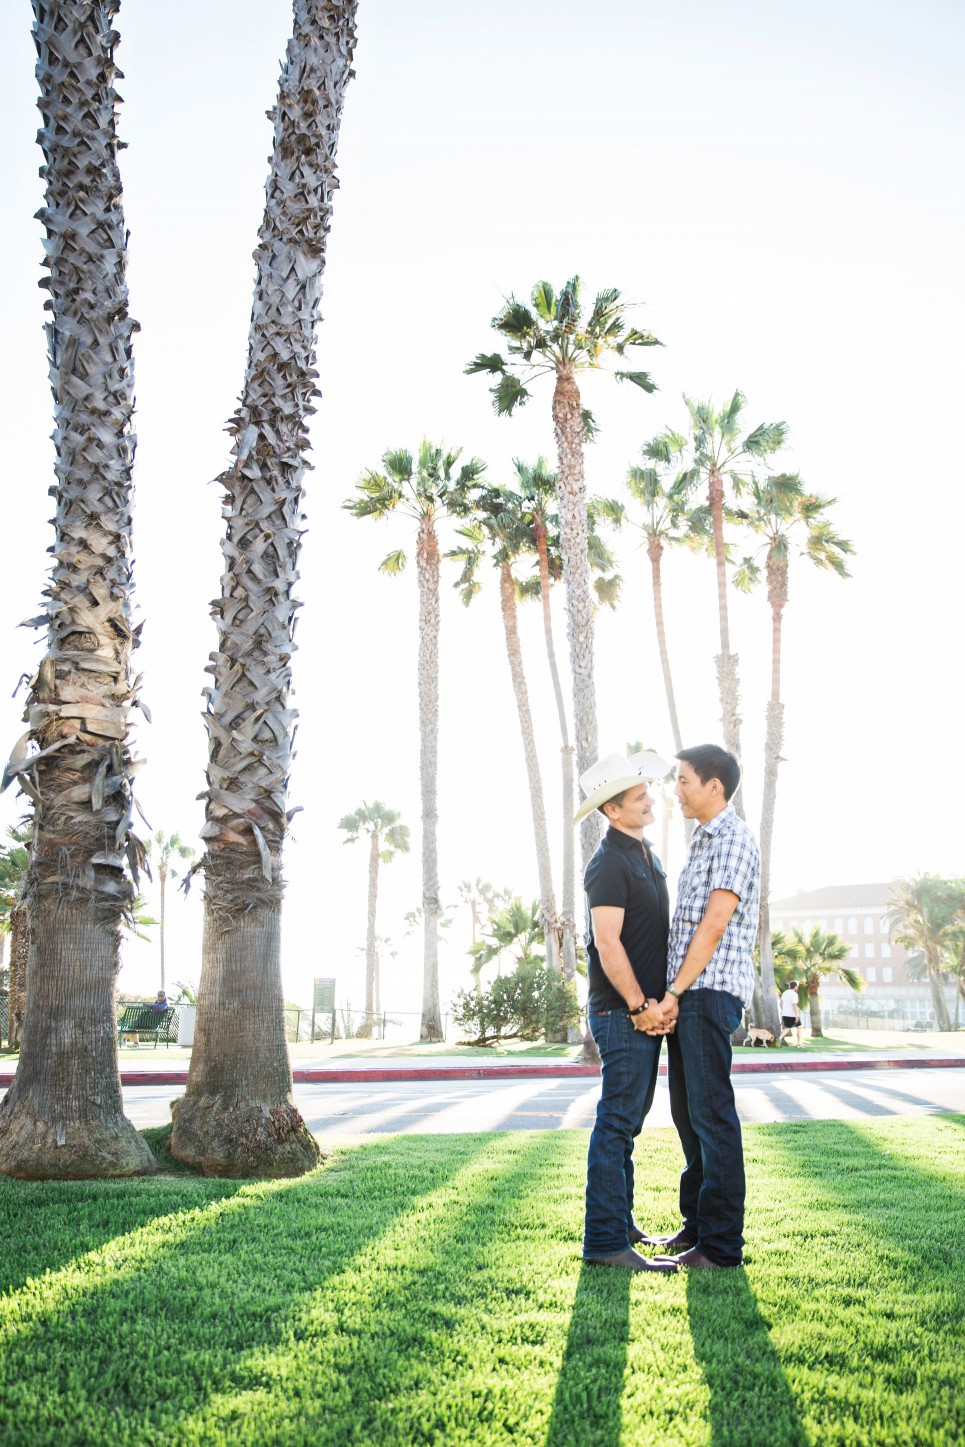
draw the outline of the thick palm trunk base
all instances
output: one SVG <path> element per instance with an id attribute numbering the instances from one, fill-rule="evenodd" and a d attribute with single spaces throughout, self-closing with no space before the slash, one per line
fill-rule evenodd
<path id="1" fill-rule="evenodd" d="M 185 1097 L 173 1103 L 172 1155 L 207 1174 L 228 1177 L 287 1177 L 301 1175 L 318 1164 L 320 1149 L 292 1101 L 292 1080 L 285 1036 L 280 967 L 281 888 L 267 886 L 259 867 L 245 869 L 243 861 L 212 860 L 210 855 L 205 872 L 235 875 L 227 889 L 223 876 L 206 899 L 202 970 L 195 1041 Z M 216 905 L 235 894 L 239 908 L 230 912 Z M 242 907 L 246 883 L 251 908 Z"/>
<path id="2" fill-rule="evenodd" d="M 32 945 L 28 967 L 31 988 L 23 1024 L 21 1052 L 14 1083 L 0 1107 L 0 1172 L 24 1179 L 81 1179 L 154 1174 L 158 1167 L 146 1143 L 123 1114 L 114 1019 L 114 986 L 118 963 L 117 926 L 98 924 L 88 901 L 61 901 L 41 894 L 31 905 Z"/>

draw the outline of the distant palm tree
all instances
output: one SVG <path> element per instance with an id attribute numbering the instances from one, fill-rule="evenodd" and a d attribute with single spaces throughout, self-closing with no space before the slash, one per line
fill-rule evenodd
<path id="1" fill-rule="evenodd" d="M 886 918 L 893 929 L 896 942 L 915 952 L 923 967 L 929 983 L 936 1020 L 941 1031 L 949 1031 L 952 1027 L 942 985 L 946 974 L 955 974 L 962 942 L 961 935 L 964 908 L 962 882 L 926 873 L 896 883 L 892 890 L 891 907 Z"/>
<path id="2" fill-rule="evenodd" d="M 458 884 L 457 889 L 460 900 L 469 907 L 471 918 L 471 941 L 473 945 L 477 942 L 481 920 L 487 919 L 496 907 L 507 902 L 511 896 L 508 889 L 498 890 L 491 884 L 477 876 L 475 880 L 463 880 Z"/>
<path id="3" fill-rule="evenodd" d="M 760 965 L 767 1026 L 776 1033 L 780 1024 L 775 991 L 774 963 L 770 947 L 769 894 L 777 784 L 783 737 L 784 704 L 781 697 L 782 619 L 787 602 L 790 558 L 799 537 L 799 552 L 819 568 L 832 570 L 842 577 L 850 576 L 843 557 L 853 551 L 851 543 L 837 535 L 825 515 L 834 501 L 806 492 L 797 474 L 780 473 L 760 480 L 752 475 L 743 489 L 740 504 L 734 508 L 731 516 L 762 542 L 758 554 L 744 557 L 734 576 L 735 586 L 747 592 L 761 579 L 762 571 L 756 556 L 764 553 L 764 572 L 772 622 L 771 693 L 767 708 L 760 846 L 761 850 Z"/>
<path id="4" fill-rule="evenodd" d="M 225 523 L 221 591 L 212 608 L 217 631 L 205 717 L 208 739 L 204 827 L 204 929 L 196 1033 L 185 1095 L 173 1105 L 172 1151 L 176 1157 L 217 1175 L 296 1176 L 318 1162 L 319 1146 L 294 1104 L 286 1034 L 280 958 L 284 843 L 289 827 L 288 787 L 296 712 L 290 705 L 293 640 L 309 421 L 316 393 L 316 334 L 336 172 L 335 160 L 345 91 L 353 73 L 356 0 L 293 0 L 293 26 L 273 111 L 274 143 L 259 237 L 247 359 L 239 407 L 229 423 L 235 463 L 221 477 Z"/>
<path id="5" fill-rule="evenodd" d="M 491 324 L 506 340 L 508 355 L 479 353 L 466 368 L 467 373 L 486 373 L 499 379 L 491 389 L 497 414 L 509 415 L 532 395 L 527 384 L 545 373 L 554 376 L 552 411 L 558 458 L 558 500 L 566 593 L 567 630 L 570 647 L 577 772 L 582 773 L 595 762 L 599 751 L 594 680 L 593 616 L 588 555 L 586 495 L 583 464 L 583 443 L 596 432 L 594 418 L 583 406 L 577 379 L 578 373 L 599 368 L 609 352 L 622 359 L 629 349 L 661 345 L 652 334 L 627 326 L 619 291 L 613 287 L 598 293 L 588 315 L 582 309 L 580 277 L 572 276 L 557 294 L 547 281 L 538 282 L 531 295 L 532 309 L 511 296 Z M 598 815 L 591 813 L 580 827 L 584 867 L 600 838 Z M 652 393 L 656 386 L 646 371 L 617 371 L 614 375 Z"/>
<path id="6" fill-rule="evenodd" d="M 347 833 L 346 843 L 355 843 L 363 834 L 369 837 L 368 906 L 366 941 L 366 973 L 365 1020 L 362 1030 L 367 1038 L 371 1033 L 380 994 L 378 974 L 378 956 L 376 926 L 379 866 L 392 860 L 397 853 L 409 853 L 409 827 L 400 823 L 400 814 L 376 800 L 371 806 L 364 802 L 353 813 L 344 815 L 337 827 Z"/>
<path id="7" fill-rule="evenodd" d="M 780 949 L 783 960 L 791 962 L 807 986 L 810 1014 L 810 1031 L 812 1038 L 823 1038 L 819 992 L 822 978 L 835 976 L 857 993 L 865 989 L 865 980 L 857 971 L 843 964 L 851 948 L 835 934 L 824 932 L 816 926 L 807 935 L 795 928 Z"/>
<path id="8" fill-rule="evenodd" d="M 551 605 L 551 587 L 562 578 L 564 570 L 559 517 L 555 509 L 557 498 L 557 474 L 550 470 L 546 459 L 542 456 L 531 466 L 516 458 L 513 465 L 532 526 L 532 543 L 537 559 L 537 578 L 523 581 L 519 595 L 540 597 L 546 651 L 560 728 L 561 748 L 563 847 L 561 928 L 563 977 L 573 984 L 577 975 L 575 858 L 572 819 L 575 809 L 574 749 L 570 740 L 568 720 L 556 654 Z M 598 574 L 592 585 L 599 605 L 615 606 L 621 584 L 614 557 L 596 529 L 596 498 L 587 506 L 587 547 L 590 569 Z"/>
<path id="9" fill-rule="evenodd" d="M 4 773 L 3 788 L 15 777 L 34 805 L 34 828 L 23 900 L 30 917 L 27 992 L 16 1080 L 0 1105 L 0 1173 L 34 1179 L 139 1175 L 158 1170 L 147 1144 L 124 1116 L 118 1068 L 114 1004 L 121 925 L 135 895 L 144 848 L 132 830 L 134 763 L 128 737 L 139 685 L 130 668 L 139 633 L 132 611 L 133 332 L 126 279 L 126 236 L 117 138 L 116 0 L 93 4 L 33 0 L 46 203 L 37 214 L 45 230 L 49 371 L 54 404 L 55 502 L 53 560 L 43 611 L 31 624 L 46 628 L 46 651 L 30 681 L 23 734 Z"/>
<path id="10" fill-rule="evenodd" d="M 473 493 L 468 506 L 470 520 L 457 530 L 464 543 L 448 555 L 464 565 L 456 586 L 467 606 L 480 589 L 477 570 L 487 548 L 499 573 L 499 596 L 507 654 L 521 734 L 529 791 L 540 899 L 539 903 L 548 967 L 561 971 L 560 927 L 553 881 L 543 787 L 518 627 L 517 606 L 518 584 L 512 568 L 530 546 L 531 530 L 523 498 L 508 488 L 478 487 Z"/>
<path id="11" fill-rule="evenodd" d="M 194 858 L 196 851 L 185 843 L 176 832 L 168 836 L 161 831 L 157 831 L 152 839 L 148 840 L 146 846 L 149 854 L 157 847 L 158 858 L 157 862 L 160 900 L 159 941 L 160 967 L 160 987 L 163 991 L 166 987 L 165 956 L 166 898 L 167 881 L 170 876 L 175 879 L 179 877 L 178 872 L 172 868 L 171 860 L 175 858 L 185 860 Z"/>
<path id="12" fill-rule="evenodd" d="M 438 923 L 440 912 L 437 833 L 438 814 L 437 795 L 439 706 L 440 552 L 437 524 L 453 510 L 463 509 L 465 493 L 480 479 L 486 464 L 475 458 L 457 470 L 460 449 L 445 450 L 423 439 L 416 459 L 406 450 L 387 451 L 381 460 L 384 471 L 368 470 L 357 484 L 358 495 L 342 505 L 356 517 L 382 519 L 397 511 L 417 523 L 416 564 L 419 593 L 419 665 L 420 774 L 422 795 L 422 848 L 424 948 L 423 999 L 420 1038 L 431 1042 L 443 1039 L 438 966 Z M 391 552 L 379 566 L 389 575 L 397 575 L 406 567 L 406 554 L 402 549 Z"/>
<path id="13" fill-rule="evenodd" d="M 513 898 L 501 909 L 493 913 L 488 921 L 481 940 L 470 949 L 473 961 L 472 970 L 477 980 L 480 971 L 487 964 L 499 959 L 504 952 L 511 950 L 515 965 L 532 960 L 542 961 L 542 956 L 535 952 L 535 947 L 543 932 L 538 904 L 535 900 L 528 906 L 518 896 Z"/>
<path id="14" fill-rule="evenodd" d="M 695 401 L 685 396 L 690 419 L 691 464 L 706 486 L 717 575 L 720 651 L 716 661 L 722 717 L 724 747 L 740 759 L 739 671 L 737 654 L 731 652 L 726 578 L 727 548 L 724 535 L 725 507 L 728 486 L 738 496 L 748 481 L 747 469 L 753 460 L 762 460 L 777 451 L 785 442 L 788 430 L 785 422 L 762 424 L 743 435 L 741 417 L 746 402 L 742 393 L 736 390 L 729 403 L 720 410 L 715 410 L 712 403 Z M 742 790 L 740 786 L 730 802 L 743 818 Z"/>

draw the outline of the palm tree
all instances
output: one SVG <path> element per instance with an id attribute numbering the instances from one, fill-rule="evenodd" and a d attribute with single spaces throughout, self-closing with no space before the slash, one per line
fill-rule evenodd
<path id="1" fill-rule="evenodd" d="M 335 180 L 335 159 L 342 107 L 354 49 L 356 0 L 293 0 L 293 27 L 273 112 L 274 146 L 258 245 L 247 362 L 239 408 L 230 422 L 235 463 L 220 479 L 225 491 L 222 590 L 212 609 L 218 635 L 205 717 L 209 743 L 204 827 L 205 922 L 196 1036 L 185 1096 L 174 1105 L 173 1155 L 218 1175 L 297 1175 L 318 1162 L 318 1146 L 292 1101 L 280 963 L 283 846 L 291 816 L 287 808 L 294 711 L 289 705 L 304 478 L 315 383 L 315 336 Z"/>
<path id="2" fill-rule="evenodd" d="M 9 843 L 0 847 L 0 946 L 10 937 L 10 962 L 7 1010 L 7 1044 L 11 1050 L 19 1047 L 25 1004 L 29 938 L 27 912 L 23 897 L 30 862 L 29 845 L 33 827 L 28 820 L 7 830 Z"/>
<path id="3" fill-rule="evenodd" d="M 512 951 L 515 966 L 531 960 L 542 961 L 543 957 L 536 953 L 534 948 L 543 932 L 539 907 L 536 901 L 527 906 L 518 896 L 512 898 L 504 907 L 491 915 L 481 940 L 472 946 L 469 952 L 473 959 L 472 972 L 478 984 L 479 974 L 484 966 L 499 958 L 507 950 Z"/>
<path id="4" fill-rule="evenodd" d="M 619 528 L 625 521 L 641 531 L 651 568 L 651 582 L 656 634 L 671 730 L 677 752 L 683 748 L 672 678 L 663 607 L 662 558 L 668 547 L 706 548 L 710 538 L 709 508 L 691 506 L 693 490 L 699 478 L 695 467 L 681 468 L 675 465 L 686 445 L 686 438 L 681 434 L 668 431 L 644 444 L 641 450 L 646 466 L 633 465 L 627 470 L 626 485 L 632 499 L 642 506 L 642 516 L 637 520 L 619 501 L 607 500 L 601 504 L 601 512 Z"/>
<path id="5" fill-rule="evenodd" d="M 471 943 L 475 944 L 478 938 L 481 918 L 488 918 L 498 904 L 506 903 L 511 896 L 508 889 L 497 890 L 494 886 L 477 876 L 475 880 L 463 880 L 458 884 L 457 889 L 460 900 L 469 907 L 471 918 Z"/>
<path id="6" fill-rule="evenodd" d="M 153 838 L 147 841 L 148 854 L 152 853 L 156 844 L 158 852 L 158 871 L 160 902 L 159 937 L 160 969 L 160 989 L 166 989 L 165 956 L 166 887 L 169 876 L 175 879 L 180 877 L 177 871 L 172 868 L 171 861 L 174 857 L 185 860 L 195 858 L 195 850 L 186 844 L 176 832 L 166 837 L 163 831 L 157 831 Z"/>
<path id="7" fill-rule="evenodd" d="M 39 216 L 45 228 L 49 371 L 54 402 L 55 494 L 53 562 L 44 611 L 32 623 L 47 630 L 47 649 L 30 684 L 25 718 L 28 726 L 4 772 L 3 787 L 15 777 L 34 804 L 33 835 L 23 901 L 30 918 L 28 990 L 16 1080 L 0 1107 L 0 1172 L 32 1179 L 149 1174 L 158 1169 L 143 1139 L 123 1116 L 113 1004 L 122 920 L 131 908 L 144 848 L 132 832 L 134 764 L 127 741 L 138 685 L 129 667 L 139 631 L 132 618 L 133 331 L 125 276 L 126 242 L 116 128 L 115 0 L 95 5 L 56 0 L 33 0 L 46 198 Z"/>
<path id="8" fill-rule="evenodd" d="M 423 439 L 416 459 L 406 450 L 387 451 L 382 458 L 383 472 L 368 470 L 357 484 L 358 496 L 342 505 L 356 517 L 381 519 L 398 510 L 417 524 L 416 561 L 420 605 L 419 622 L 419 666 L 420 774 L 422 797 L 422 849 L 424 952 L 423 1000 L 420 1039 L 433 1042 L 443 1039 L 438 966 L 438 928 L 440 912 L 437 835 L 437 800 L 439 697 L 440 560 L 438 524 L 451 510 L 461 512 L 466 494 L 483 473 L 486 464 L 474 458 L 456 470 L 460 449 L 445 450 Z M 380 570 L 396 576 L 406 567 L 405 551 L 396 550 L 383 559 Z"/>
<path id="9" fill-rule="evenodd" d="M 741 415 L 746 402 L 740 391 L 735 391 L 729 403 L 717 412 L 711 402 L 698 402 L 684 396 L 690 419 L 690 440 L 693 469 L 706 485 L 716 568 L 720 639 L 720 651 L 716 663 L 721 706 L 724 746 L 740 760 L 740 716 L 738 655 L 731 652 L 726 581 L 727 548 L 724 537 L 725 497 L 728 485 L 738 496 L 747 482 L 746 469 L 752 459 L 761 460 L 776 452 L 785 442 L 788 430 L 785 422 L 761 424 L 745 435 L 741 431 Z M 739 786 L 731 802 L 743 819 L 742 790 Z"/>
<path id="10" fill-rule="evenodd" d="M 892 903 L 887 918 L 893 929 L 896 942 L 917 953 L 927 975 L 939 1030 L 949 1031 L 952 1027 L 942 985 L 946 973 L 955 971 L 960 949 L 963 914 L 963 894 L 961 882 L 926 873 L 896 883 L 892 890 Z"/>
<path id="11" fill-rule="evenodd" d="M 499 573 L 499 593 L 506 648 L 520 728 L 529 790 L 539 888 L 539 903 L 548 967 L 561 971 L 560 926 L 553 883 L 543 788 L 518 628 L 517 606 L 518 584 L 512 569 L 521 554 L 529 548 L 531 534 L 523 498 L 507 488 L 481 487 L 474 491 L 470 505 L 472 521 L 457 530 L 466 544 L 447 555 L 463 563 L 463 571 L 456 584 L 467 607 L 480 588 L 476 573 L 487 543 Z"/>
<path id="12" fill-rule="evenodd" d="M 760 846 L 761 850 L 760 967 L 767 1026 L 776 1033 L 780 1026 L 769 923 L 769 889 L 777 783 L 783 737 L 784 704 L 781 697 L 782 621 L 788 598 L 789 561 L 799 533 L 803 545 L 798 550 L 816 566 L 849 577 L 844 556 L 853 552 L 851 543 L 837 535 L 825 515 L 833 501 L 806 492 L 797 474 L 780 473 L 760 480 L 752 475 L 744 491 L 745 497 L 731 515 L 762 542 L 758 554 L 744 557 L 734 576 L 735 586 L 747 592 L 762 576 L 757 556 L 764 553 L 764 572 L 772 619 L 771 692 L 767 708 Z"/>
<path id="13" fill-rule="evenodd" d="M 366 1036 L 370 1036 L 379 998 L 378 959 L 376 923 L 379 863 L 390 863 L 397 853 L 409 853 L 409 828 L 399 822 L 401 815 L 377 800 L 370 806 L 365 802 L 352 813 L 344 815 L 337 826 L 348 834 L 345 844 L 355 843 L 363 833 L 369 837 L 368 907 L 366 941 L 366 1016 L 363 1029 Z"/>
<path id="14" fill-rule="evenodd" d="M 596 430 L 592 416 L 583 406 L 577 379 L 580 372 L 599 368 L 608 352 L 622 358 L 630 348 L 660 345 L 653 335 L 627 326 L 618 289 L 599 291 L 587 316 L 580 303 L 581 279 L 574 275 L 557 294 L 548 282 L 538 282 L 531 295 L 532 309 L 511 296 L 491 324 L 506 340 L 508 356 L 479 353 L 466 368 L 467 373 L 484 372 L 499 379 L 491 389 L 497 414 L 509 415 L 530 398 L 528 383 L 545 373 L 554 376 L 552 411 L 558 458 L 558 500 L 566 593 L 567 631 L 570 648 L 577 772 L 583 773 L 598 757 L 598 742 L 593 664 L 593 616 L 588 555 L 586 495 L 583 464 L 583 444 Z M 598 815 L 590 814 L 581 826 L 582 862 L 586 865 L 599 840 Z M 619 370 L 614 374 L 650 393 L 656 388 L 648 372 Z"/>
<path id="15" fill-rule="evenodd" d="M 805 936 L 801 930 L 794 929 L 786 942 L 778 947 L 783 960 L 791 961 L 807 987 L 810 1012 L 810 1031 L 812 1038 L 823 1038 L 819 992 L 822 978 L 835 976 L 857 993 L 865 988 L 865 980 L 858 972 L 842 964 L 849 954 L 849 946 L 835 934 L 824 932 L 816 926 Z M 772 954 L 775 943 L 772 939 Z"/>

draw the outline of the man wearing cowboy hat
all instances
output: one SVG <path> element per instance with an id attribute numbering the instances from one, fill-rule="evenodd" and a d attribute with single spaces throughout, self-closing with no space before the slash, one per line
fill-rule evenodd
<path id="1" fill-rule="evenodd" d="M 644 1236 L 633 1220 L 633 1146 L 654 1097 L 662 1034 L 668 1030 L 657 1002 L 664 996 L 669 928 L 669 899 L 664 871 L 644 838 L 644 827 L 653 821 L 653 803 L 646 781 L 669 773 L 670 764 L 648 752 L 628 757 L 616 753 L 600 760 L 580 777 L 585 799 L 574 820 L 575 825 L 597 807 L 610 827 L 586 869 L 584 880 L 588 911 L 587 943 L 589 987 L 587 1017 L 602 1060 L 602 1090 L 588 1151 L 585 1228 L 582 1257 L 588 1262 L 636 1271 L 675 1272 L 676 1261 L 643 1257 L 632 1248 Z"/>

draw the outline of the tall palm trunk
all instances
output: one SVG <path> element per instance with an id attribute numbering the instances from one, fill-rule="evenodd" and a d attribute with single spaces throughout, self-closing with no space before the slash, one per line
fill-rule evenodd
<path id="1" fill-rule="evenodd" d="M 777 783 L 783 737 L 783 704 L 781 698 L 781 653 L 783 612 L 788 596 L 788 562 L 769 555 L 767 562 L 768 599 L 771 607 L 772 626 L 771 693 L 767 708 L 762 811 L 760 835 L 761 865 L 761 885 L 759 927 L 759 952 L 762 993 L 763 1022 L 779 1039 L 780 1035 L 780 1011 L 776 988 L 769 916 L 769 893 Z"/>
<path id="2" fill-rule="evenodd" d="M 559 973 L 561 969 L 559 927 L 553 884 L 543 790 L 518 630 L 516 588 L 510 564 L 504 561 L 500 566 L 500 600 L 507 651 L 521 733 L 529 787 L 540 896 L 539 916 L 543 931 L 548 967 Z"/>
<path id="3" fill-rule="evenodd" d="M 318 1161 L 318 1146 L 293 1104 L 285 1031 L 280 961 L 282 850 L 288 822 L 287 791 L 295 711 L 288 706 L 304 474 L 308 419 L 315 394 L 315 341 L 341 110 L 354 46 L 355 0 L 295 0 L 293 28 L 274 112 L 274 149 L 256 258 L 256 279 L 245 380 L 239 410 L 231 421 L 236 464 L 223 478 L 227 524 L 221 597 L 213 604 L 219 643 L 209 668 L 215 681 L 206 691 L 209 752 L 204 829 L 205 921 L 196 1036 L 185 1097 L 173 1107 L 172 1153 L 212 1174 L 273 1176 L 299 1174 Z"/>
<path id="4" fill-rule="evenodd" d="M 431 517 L 421 517 L 419 525 L 416 556 L 420 603 L 419 630 L 419 672 L 420 772 L 422 803 L 422 853 L 424 945 L 423 998 L 420 1039 L 440 1042 L 443 1038 L 439 989 L 438 950 L 440 904 L 439 891 L 437 829 L 438 821 L 437 798 L 439 707 L 440 554 L 434 523 Z"/>
<path id="5" fill-rule="evenodd" d="M 569 737 L 567 716 L 556 654 L 552 623 L 550 577 L 547 532 L 542 522 L 538 518 L 535 525 L 540 581 L 545 644 L 560 726 L 561 746 L 563 849 L 561 929 L 562 937 L 562 971 L 566 982 L 574 983 L 577 975 L 574 829 L 571 822 L 575 811 L 574 792 L 574 750 Z"/>
<path id="6" fill-rule="evenodd" d="M 0 1109 L 0 1172 L 26 1178 L 78 1178 L 152 1173 L 157 1167 L 143 1140 L 124 1117 L 118 1072 L 114 1004 L 121 920 L 134 898 L 127 865 L 135 875 L 144 849 L 131 833 L 133 765 L 126 741 L 136 688 L 129 671 L 136 633 L 131 624 L 133 409 L 132 332 L 125 275 L 126 238 L 117 155 L 114 47 L 117 0 L 33 0 L 47 201 L 39 214 L 46 231 L 49 371 L 55 407 L 56 496 L 54 562 L 46 595 L 47 651 L 31 684 L 22 757 L 30 740 L 39 751 L 19 775 L 35 806 L 31 852 L 23 902 L 31 920 L 26 999 L 17 1075 Z"/>
<path id="7" fill-rule="evenodd" d="M 160 986 L 161 990 L 166 990 L 165 965 L 165 935 L 166 913 L 166 885 L 169 871 L 162 865 L 159 869 L 159 887 L 160 901 L 159 922 Z"/>
<path id="8" fill-rule="evenodd" d="M 648 555 L 651 565 L 652 592 L 656 633 L 672 734 L 677 754 L 684 748 L 677 713 L 666 635 L 662 590 L 662 556 L 665 548 L 659 537 L 651 535 L 648 539 Z M 667 866 L 667 843 L 669 839 L 669 818 L 665 807 L 664 816 L 663 864 Z M 694 820 L 684 818 L 683 823 L 685 841 L 688 846 L 694 829 Z"/>
<path id="9" fill-rule="evenodd" d="M 929 983 L 937 1025 L 940 1031 L 945 1032 L 952 1028 L 947 1003 L 942 986 L 942 963 L 937 951 L 933 945 L 926 943 L 925 956 Z"/>
<path id="10" fill-rule="evenodd" d="M 809 1003 L 810 1031 L 812 1038 L 823 1038 L 820 999 L 819 995 L 820 979 L 819 974 L 810 974 L 807 980 Z"/>
<path id="11" fill-rule="evenodd" d="M 10 972 L 8 1002 L 8 1044 L 11 1049 L 20 1047 L 26 998 L 29 945 L 29 922 L 27 910 L 22 902 L 18 902 L 10 912 Z"/>
<path id="12" fill-rule="evenodd" d="M 724 479 L 718 468 L 712 468 L 710 475 L 708 499 L 710 504 L 716 568 L 720 635 L 720 653 L 715 660 L 722 713 L 723 746 L 740 761 L 740 712 L 738 656 L 730 651 L 730 643 L 726 569 L 726 549 L 723 527 Z M 744 818 L 742 787 L 739 786 L 731 801 L 740 818 Z"/>
<path id="13" fill-rule="evenodd" d="M 373 831 L 370 838 L 366 943 L 365 1017 L 359 1032 L 361 1038 L 371 1038 L 376 1009 L 377 971 L 376 919 L 377 911 L 378 876 L 380 860 L 380 839 L 377 831 Z"/>
<path id="14" fill-rule="evenodd" d="M 558 508 L 560 520 L 568 638 L 570 649 L 577 774 L 585 772 L 598 758 L 598 740 L 593 663 L 594 623 L 588 555 L 588 527 L 583 461 L 583 411 L 573 368 L 561 367 L 557 370 L 552 409 L 558 457 Z M 600 841 L 600 815 L 595 810 L 581 823 L 581 851 L 584 870 Z"/>

